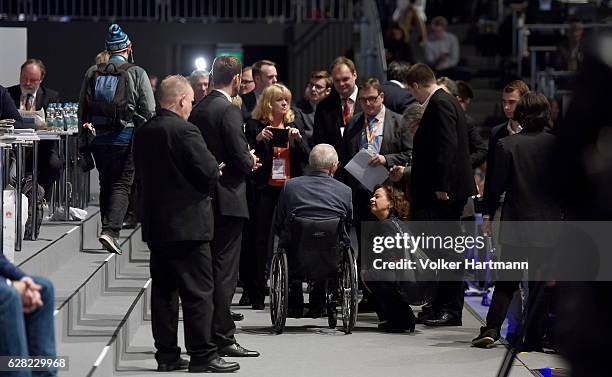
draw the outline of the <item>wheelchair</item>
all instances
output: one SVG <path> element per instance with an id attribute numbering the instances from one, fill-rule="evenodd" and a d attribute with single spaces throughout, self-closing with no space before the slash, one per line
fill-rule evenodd
<path id="1" fill-rule="evenodd" d="M 347 334 L 351 333 L 355 325 L 357 313 L 358 287 L 356 259 L 352 248 L 343 241 L 341 235 L 343 231 L 343 218 L 320 220 L 314 220 L 293 216 L 290 220 L 291 244 L 286 248 L 280 247 L 273 253 L 270 270 L 270 282 L 271 320 L 273 327 L 277 334 L 281 334 L 285 327 L 288 309 L 290 280 L 295 281 L 325 281 L 325 294 L 329 329 L 336 328 L 339 311 L 342 321 L 342 330 Z"/>

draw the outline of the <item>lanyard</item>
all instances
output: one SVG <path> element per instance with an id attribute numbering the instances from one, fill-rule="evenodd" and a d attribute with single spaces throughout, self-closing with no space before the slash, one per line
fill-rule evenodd
<path id="1" fill-rule="evenodd" d="M 364 113 L 364 127 L 366 135 L 366 140 L 369 146 L 370 145 L 371 145 L 376 135 L 376 132 L 380 126 L 383 122 L 377 118 L 374 118 L 375 122 L 376 120 L 376 124 L 374 127 L 372 131 L 370 131 L 370 129 L 369 124 L 367 120 L 367 115 L 366 117 Z M 385 112 L 383 108 L 383 110 L 381 115 L 381 119 L 384 119 Z"/>

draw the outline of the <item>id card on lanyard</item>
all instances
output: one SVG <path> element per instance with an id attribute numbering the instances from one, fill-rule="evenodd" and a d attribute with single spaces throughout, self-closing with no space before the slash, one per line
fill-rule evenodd
<path id="1" fill-rule="evenodd" d="M 273 158 L 272 165 L 272 179 L 275 180 L 283 180 L 287 179 L 286 172 L 286 159 L 281 157 L 280 158 L 280 154 L 278 154 Z"/>

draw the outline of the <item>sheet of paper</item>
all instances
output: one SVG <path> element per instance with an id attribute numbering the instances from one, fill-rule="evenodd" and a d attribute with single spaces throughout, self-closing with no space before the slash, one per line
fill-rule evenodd
<path id="1" fill-rule="evenodd" d="M 32 111 L 18 110 L 23 120 L 23 126 L 29 128 L 35 128 L 37 129 L 46 126 L 45 118 L 45 114 L 43 109 L 36 111 Z"/>
<path id="2" fill-rule="evenodd" d="M 381 184 L 390 176 L 387 170 L 383 165 L 373 166 L 368 165 L 368 163 L 375 154 L 373 151 L 365 149 L 361 149 L 345 167 L 345 169 L 363 185 L 369 190 L 372 191 L 377 184 Z"/>

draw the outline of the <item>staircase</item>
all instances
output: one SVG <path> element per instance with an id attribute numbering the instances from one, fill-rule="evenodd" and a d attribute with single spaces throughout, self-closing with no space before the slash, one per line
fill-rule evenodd
<path id="1" fill-rule="evenodd" d="M 60 372 L 62 376 L 110 376 L 114 374 L 121 359 L 128 356 L 125 349 L 135 328 L 148 317 L 148 289 L 150 285 L 148 265 L 148 249 L 141 239 L 140 228 L 121 232 L 121 242 L 124 253 L 120 256 L 109 253 L 101 249 L 97 239 L 100 229 L 100 215 L 98 207 L 88 207 L 88 218 L 78 223 L 44 223 L 38 241 L 24 242 L 23 252 L 16 253 L 16 263 L 29 274 L 46 276 L 54 283 L 56 295 L 55 306 L 55 330 L 58 356 L 69 356 L 69 370 Z"/>

